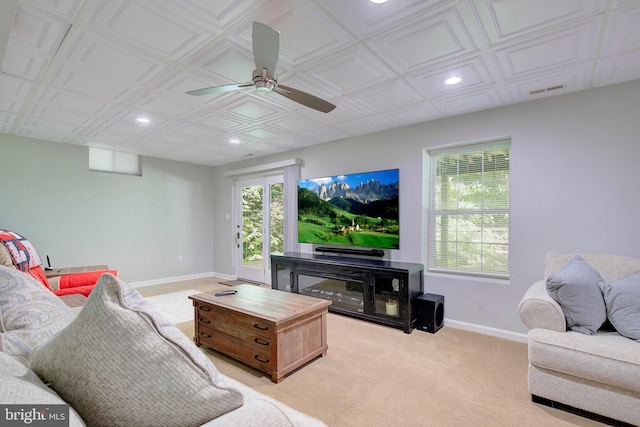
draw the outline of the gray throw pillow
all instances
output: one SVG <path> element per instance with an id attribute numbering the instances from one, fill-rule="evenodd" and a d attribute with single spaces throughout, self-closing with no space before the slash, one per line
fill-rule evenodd
<path id="1" fill-rule="evenodd" d="M 637 272 L 622 279 L 613 281 L 603 286 L 604 292 L 604 296 L 608 318 L 618 333 L 628 338 L 636 340 L 640 342 L 640 272 Z"/>
<path id="2" fill-rule="evenodd" d="M 153 309 L 137 291 L 111 274 L 102 274 L 77 318 L 51 339 L 33 351 L 30 360 L 33 371 L 77 411 L 87 425 L 118 427 L 173 426 L 177 427 L 198 426 L 239 407 L 243 404 L 243 395 L 231 386 L 199 348 L 174 325 Z"/>
<path id="3" fill-rule="evenodd" d="M 607 316 L 605 304 L 601 289 L 604 283 L 599 273 L 585 261 L 579 254 L 573 258 L 567 265 L 547 279 L 547 293 L 562 307 L 567 323 L 568 329 L 577 332 L 589 335 L 595 334 L 605 321 Z"/>

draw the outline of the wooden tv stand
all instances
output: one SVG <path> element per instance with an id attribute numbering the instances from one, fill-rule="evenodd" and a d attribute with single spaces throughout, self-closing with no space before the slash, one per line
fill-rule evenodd
<path id="1" fill-rule="evenodd" d="M 417 319 L 415 303 L 417 297 L 423 294 L 423 274 L 424 266 L 420 264 L 372 259 L 291 252 L 280 255 L 271 255 L 272 288 L 330 300 L 332 304 L 328 311 L 342 314 L 385 325 L 403 329 L 405 333 L 411 333 Z"/>

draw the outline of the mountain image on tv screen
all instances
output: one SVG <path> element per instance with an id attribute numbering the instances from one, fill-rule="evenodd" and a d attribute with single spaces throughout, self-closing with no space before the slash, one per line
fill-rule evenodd
<path id="1" fill-rule="evenodd" d="M 310 179 L 298 181 L 298 242 L 303 243 L 339 245 L 374 248 L 399 249 L 399 169 L 386 170 Z"/>

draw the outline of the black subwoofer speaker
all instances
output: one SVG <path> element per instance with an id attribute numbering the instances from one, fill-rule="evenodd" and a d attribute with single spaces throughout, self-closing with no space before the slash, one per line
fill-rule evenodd
<path id="1" fill-rule="evenodd" d="M 416 301 L 416 312 L 417 316 L 416 325 L 416 329 L 432 333 L 434 333 L 443 327 L 444 313 L 444 297 L 445 296 L 427 293 L 419 296 Z"/>

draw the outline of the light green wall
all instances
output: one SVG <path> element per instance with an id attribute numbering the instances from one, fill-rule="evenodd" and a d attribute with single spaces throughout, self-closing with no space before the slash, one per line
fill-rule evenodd
<path id="1" fill-rule="evenodd" d="M 16 136 L 0 135 L 0 181 L 4 183 L 0 188 L 0 227 L 4 227 L 25 235 L 34 245 L 43 259 L 48 255 L 56 267 L 107 263 L 112 268 L 119 269 L 124 280 L 134 282 L 213 272 L 213 168 L 152 158 L 143 158 L 143 177 L 137 177 L 88 171 L 88 151 L 86 147 L 30 139 Z M 177 261 L 180 254 L 184 261 Z"/>

